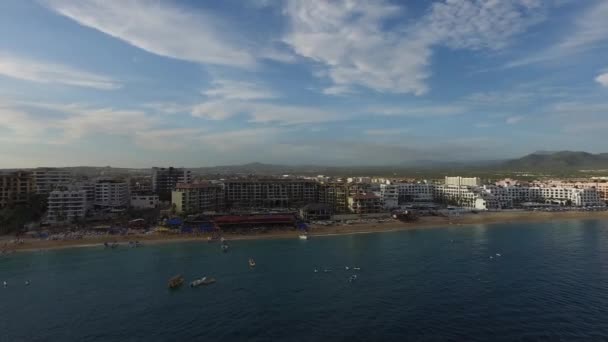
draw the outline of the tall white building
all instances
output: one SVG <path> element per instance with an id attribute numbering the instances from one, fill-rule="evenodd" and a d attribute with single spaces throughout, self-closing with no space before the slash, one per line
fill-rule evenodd
<path id="1" fill-rule="evenodd" d="M 48 201 L 47 221 L 52 224 L 60 223 L 73 222 L 76 220 L 85 218 L 87 210 L 87 195 L 85 190 L 54 190 L 49 194 Z"/>
<path id="2" fill-rule="evenodd" d="M 480 178 L 476 177 L 459 177 L 461 176 L 452 177 L 446 176 L 445 179 L 445 185 L 458 186 L 480 186 L 481 182 Z"/>
<path id="3" fill-rule="evenodd" d="M 103 209 L 103 208 L 116 209 L 128 207 L 130 200 L 128 187 L 128 183 L 114 180 L 99 180 L 95 185 L 95 207 Z"/>
<path id="4" fill-rule="evenodd" d="M 73 181 L 73 176 L 71 172 L 67 170 L 58 168 L 37 168 L 32 171 L 32 178 L 33 176 L 36 192 L 36 193 L 41 194 L 47 194 L 61 186 L 67 185 Z"/>

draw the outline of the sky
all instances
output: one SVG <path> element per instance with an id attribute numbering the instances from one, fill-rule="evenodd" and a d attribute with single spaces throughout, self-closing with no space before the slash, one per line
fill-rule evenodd
<path id="1" fill-rule="evenodd" d="M 539 150 L 582 150 L 595 153 L 608 151 L 608 0 L 227 0 L 221 1 L 167 0 L 1 0 L 0 9 L 0 168 L 47 166 L 106 165 L 128 167 L 173 166 L 193 167 L 258 162 L 283 164 L 356 165 L 394 165 L 425 160 L 462 161 L 514 158 Z"/>

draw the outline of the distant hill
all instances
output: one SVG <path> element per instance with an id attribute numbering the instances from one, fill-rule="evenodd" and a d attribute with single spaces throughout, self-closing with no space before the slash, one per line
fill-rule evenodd
<path id="1" fill-rule="evenodd" d="M 568 151 L 548 152 L 544 151 L 542 152 L 536 152 L 517 159 L 510 160 L 500 164 L 501 168 L 507 170 L 535 171 L 538 170 L 549 170 L 553 171 L 568 170 L 599 169 L 608 169 L 608 153 L 594 154 L 586 152 Z"/>

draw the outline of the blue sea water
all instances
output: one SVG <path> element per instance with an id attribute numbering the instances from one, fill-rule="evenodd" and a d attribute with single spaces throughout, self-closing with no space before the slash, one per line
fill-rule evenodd
<path id="1" fill-rule="evenodd" d="M 312 238 L 308 241 L 286 240 L 233 241 L 229 253 L 221 253 L 219 245 L 196 242 L 104 250 L 100 248 L 71 249 L 17 254 L 0 260 L 0 281 L 7 280 L 10 286 L 0 289 L 0 340 L 5 341 L 295 341 L 405 341 L 608 340 L 608 221 L 590 220 L 568 220 L 543 223 L 522 223 L 452 227 L 384 233 Z M 166 288 L 167 280 L 179 272 L 189 281 L 207 274 L 219 280 L 211 286 L 170 291 Z M 250 270 L 246 262 L 251 255 L 256 259 L 257 267 Z M 347 280 L 353 273 L 359 276 L 353 283 Z M 345 266 L 362 268 L 347 271 Z"/>

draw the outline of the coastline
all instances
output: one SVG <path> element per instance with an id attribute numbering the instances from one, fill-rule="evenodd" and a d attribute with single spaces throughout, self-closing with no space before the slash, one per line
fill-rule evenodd
<path id="1" fill-rule="evenodd" d="M 362 223 L 358 224 L 325 226 L 312 225 L 309 234 L 312 238 L 316 237 L 375 233 L 447 227 L 458 227 L 477 224 L 494 224 L 516 222 L 546 222 L 558 220 L 593 219 L 608 219 L 608 211 L 590 212 L 540 212 L 518 211 L 504 211 L 500 212 L 487 212 L 475 214 L 468 213 L 459 216 L 445 217 L 421 217 L 418 221 L 410 222 L 393 221 L 378 223 Z M 146 235 L 108 236 L 89 237 L 79 240 L 42 240 L 27 238 L 23 239 L 25 244 L 8 246 L 10 250 L 18 252 L 27 252 L 71 248 L 101 247 L 105 241 L 114 241 L 124 244 L 136 240 L 146 244 L 156 244 L 190 242 L 207 242 L 208 234 L 187 235 L 183 234 L 166 234 L 158 233 Z M 231 240 L 297 239 L 298 232 L 293 230 L 288 231 L 272 231 L 265 233 L 235 234 L 225 234 L 226 239 Z M 4 237 L 0 239 L 0 244 L 8 241 L 11 237 Z"/>

